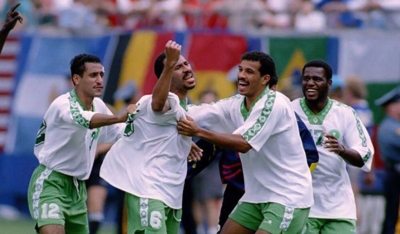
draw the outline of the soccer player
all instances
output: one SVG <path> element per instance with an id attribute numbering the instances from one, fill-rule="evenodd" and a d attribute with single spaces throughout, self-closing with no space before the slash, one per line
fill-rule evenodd
<path id="1" fill-rule="evenodd" d="M 204 150 L 202 159 L 196 162 L 192 161 L 188 162 L 188 171 L 187 178 L 191 178 L 195 176 L 206 167 L 211 163 L 209 162 L 219 157 L 219 164 L 220 176 L 223 184 L 227 184 L 223 195 L 223 202 L 220 210 L 219 223 L 219 227 L 222 228 L 227 220 L 229 215 L 237 204 L 240 199 L 243 195 L 245 191 L 244 181 L 241 163 L 239 153 L 234 151 L 217 147 L 213 144 L 204 141 L 201 139 L 196 141 L 196 144 Z M 308 165 L 311 171 L 313 171 L 318 162 L 318 152 L 312 137 L 306 126 L 296 113 L 297 122 L 302 142 L 303 147 L 305 151 Z M 272 76 L 269 83 L 269 88 L 275 90 L 276 90 L 277 78 L 276 76 Z"/>
<path id="2" fill-rule="evenodd" d="M 312 234 L 317 233 L 326 234 L 337 233 L 348 234 L 356 232 L 356 207 L 353 193 L 349 177 L 346 168 L 346 163 L 360 168 L 366 171 L 370 171 L 374 149 L 367 131 L 359 118 L 353 108 L 337 101 L 333 100 L 328 97 L 328 92 L 332 84 L 332 70 L 328 63 L 321 60 L 312 60 L 304 65 L 302 72 L 302 90 L 305 97 L 297 99 L 292 102 L 293 107 L 310 131 L 313 137 L 319 153 L 319 163 L 312 175 L 313 180 L 314 196 L 315 203 L 312 207 L 310 213 L 306 233 Z"/>
<path id="3" fill-rule="evenodd" d="M 165 50 L 155 59 L 154 68 L 155 74 L 159 78 L 153 90 L 152 95 L 145 95 L 137 103 L 138 107 L 133 118 L 129 118 L 124 132 L 124 136 L 113 145 L 104 160 L 100 172 L 100 176 L 113 186 L 126 192 L 126 205 L 128 212 L 128 233 L 157 233 L 161 234 L 178 233 L 181 216 L 182 197 L 184 182 L 187 170 L 187 160 L 192 144 L 192 138 L 178 134 L 176 127 L 179 118 L 185 118 L 187 107 L 187 92 L 195 87 L 195 78 L 191 67 L 187 60 L 180 54 L 181 46 L 173 41 L 168 41 L 165 46 Z"/>
<path id="4" fill-rule="evenodd" d="M 126 121 L 128 114 L 135 110 L 135 105 L 128 106 L 125 112 L 115 117 L 100 98 L 103 88 L 104 68 L 101 63 L 100 59 L 96 56 L 85 54 L 81 54 L 74 57 L 71 61 L 71 75 L 75 88 L 69 92 L 62 95 L 55 99 L 47 110 L 42 124 L 38 132 L 34 152 L 40 164 L 35 170 L 32 175 L 28 190 L 28 203 L 31 216 L 36 222 L 36 229 L 41 234 L 69 233 L 80 234 L 88 234 L 88 220 L 86 202 L 87 193 L 84 181 L 89 177 L 93 165 L 97 142 L 113 143 L 120 137 L 124 126 L 116 124 Z"/>
<path id="5" fill-rule="evenodd" d="M 199 126 L 203 126 L 216 131 L 211 131 L 197 126 L 193 119 L 181 119 L 178 124 L 178 132 L 183 135 L 190 136 L 195 136 L 225 148 L 240 152 L 246 189 L 245 193 L 225 224 L 221 233 L 231 233 L 240 234 L 257 232 L 262 233 L 300 233 L 305 226 L 310 208 L 313 203 L 311 176 L 300 137 L 295 114 L 287 97 L 280 93 L 269 89 L 268 84 L 272 76 L 276 74 L 275 63 L 270 56 L 262 52 L 252 51 L 242 55 L 238 73 L 238 95 L 220 101 L 211 105 L 205 105 L 191 108 L 189 115 L 193 116 Z"/>
<path id="6" fill-rule="evenodd" d="M 8 11 L 6 17 L 5 22 L 1 30 L 0 31 L 0 54 L 2 50 L 6 40 L 9 33 L 15 26 L 18 20 L 21 24 L 23 20 L 22 18 L 19 14 L 19 12 L 15 11 L 17 7 L 21 4 L 19 3 L 17 3 Z"/>

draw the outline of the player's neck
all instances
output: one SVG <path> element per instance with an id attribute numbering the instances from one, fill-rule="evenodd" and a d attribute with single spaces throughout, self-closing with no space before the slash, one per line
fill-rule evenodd
<path id="1" fill-rule="evenodd" d="M 92 104 L 94 99 L 95 98 L 90 96 L 90 97 L 86 95 L 81 91 L 75 89 L 75 91 L 80 103 L 85 109 L 86 110 L 92 110 Z"/>
<path id="2" fill-rule="evenodd" d="M 245 102 L 247 111 L 248 110 L 252 109 L 251 108 L 254 104 L 256 102 L 262 97 L 265 91 L 267 91 L 266 89 L 268 89 L 266 86 L 265 89 L 260 90 L 251 95 L 246 95 Z"/>
<path id="3" fill-rule="evenodd" d="M 187 92 L 188 94 L 187 90 L 179 90 L 171 88 L 171 90 L 170 91 L 178 96 L 180 100 L 184 100 L 186 103 L 187 97 Z"/>
<path id="4" fill-rule="evenodd" d="M 305 100 L 308 107 L 314 114 L 318 114 L 319 113 L 324 109 L 328 102 L 328 98 L 323 99 L 325 100 Z"/>

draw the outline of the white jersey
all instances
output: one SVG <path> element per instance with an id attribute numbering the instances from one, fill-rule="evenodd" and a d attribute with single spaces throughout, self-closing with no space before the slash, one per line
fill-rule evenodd
<path id="1" fill-rule="evenodd" d="M 116 124 L 100 128 L 89 129 L 90 120 L 94 114 L 99 113 L 112 115 L 112 113 L 100 98 L 94 98 L 92 105 L 92 111 L 85 110 L 74 90 L 69 92 L 60 96 L 53 101 L 45 114 L 42 124 L 38 132 L 34 152 L 39 161 L 39 163 L 51 169 L 76 178 L 81 180 L 85 180 L 89 177 L 94 161 L 98 141 L 101 137 L 101 142 L 108 143 L 114 143 L 122 134 L 123 124 Z"/>
<path id="2" fill-rule="evenodd" d="M 152 99 L 152 95 L 147 95 L 141 98 L 137 103 L 138 107 L 134 115 L 129 118 L 124 132 L 124 136 L 113 145 L 104 160 L 100 172 L 100 176 L 113 186 L 136 196 L 141 197 L 161 200 L 170 207 L 174 209 L 180 209 L 182 205 L 183 186 L 187 171 L 187 158 L 189 154 L 192 142 L 191 137 L 180 135 L 177 130 L 177 121 L 181 118 L 185 118 L 186 110 L 180 106 L 180 101 L 177 95 L 169 93 L 167 101 L 169 102 L 171 109 L 164 113 L 157 113 L 153 111 L 151 105 Z"/>
<path id="3" fill-rule="evenodd" d="M 244 106 L 245 97 L 241 95 L 237 95 L 210 105 L 190 106 L 188 114 L 201 126 L 217 131 L 222 131 L 226 133 L 240 134 L 253 147 L 248 152 L 240 154 L 243 168 L 245 187 L 245 193 L 240 200 L 251 203 L 262 203 L 273 202 L 294 208 L 308 208 L 313 204 L 311 174 L 307 164 L 306 156 L 303 149 L 295 115 L 288 98 L 282 94 L 266 88 L 257 101 L 248 112 Z"/>
<path id="4" fill-rule="evenodd" d="M 373 146 L 367 131 L 354 110 L 350 107 L 342 103 L 329 99 L 325 108 L 317 115 L 313 114 L 306 105 L 304 98 L 299 98 L 292 102 L 293 107 L 297 113 L 306 125 L 313 137 L 319 153 L 319 162 L 312 174 L 313 182 L 315 204 L 312 206 L 309 217 L 315 218 L 356 219 L 356 210 L 354 196 L 351 186 L 350 180 L 346 168 L 346 162 L 338 155 L 329 151 L 322 146 L 323 140 L 323 132 L 333 135 L 339 140 L 339 142 L 347 147 L 357 151 L 363 159 L 365 163 L 361 170 L 370 171 L 374 151 Z"/>

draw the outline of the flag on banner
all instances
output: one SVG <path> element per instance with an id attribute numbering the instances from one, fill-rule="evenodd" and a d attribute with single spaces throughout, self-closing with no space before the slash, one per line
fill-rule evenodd
<path id="1" fill-rule="evenodd" d="M 187 55 L 186 57 L 191 64 L 196 76 L 196 88 L 188 93 L 193 101 L 197 101 L 199 93 L 207 89 L 214 89 L 218 94 L 220 98 L 224 98 L 234 94 L 236 90 L 235 84 L 227 79 L 227 72 L 240 63 L 240 57 L 247 49 L 247 42 L 245 37 L 226 34 L 215 34 L 193 33 L 187 41 Z"/>
<path id="2" fill-rule="evenodd" d="M 306 38 L 292 37 L 278 38 L 274 37 L 269 39 L 269 53 L 275 62 L 279 79 L 278 84 L 278 89 L 288 89 L 294 87 L 298 87 L 301 83 L 300 79 L 302 68 L 307 61 L 314 59 L 321 59 L 327 61 L 332 67 L 335 72 L 337 69 L 337 56 L 338 58 L 337 47 L 338 42 L 337 39 L 325 37 Z"/>
<path id="3" fill-rule="evenodd" d="M 236 88 L 233 83 L 227 80 L 227 72 L 240 62 L 240 57 L 247 49 L 246 37 L 224 34 L 220 35 L 212 34 L 197 34 L 167 33 L 156 33 L 152 31 L 138 31 L 131 35 L 121 35 L 113 61 L 110 73 L 115 78 L 110 78 L 106 90 L 105 100 L 112 100 L 113 93 L 120 87 L 122 87 L 131 81 L 135 82 L 137 88 L 144 94 L 150 94 L 157 80 L 154 74 L 153 67 L 154 60 L 164 49 L 165 43 L 171 39 L 178 41 L 182 46 L 182 54 L 191 64 L 196 76 L 196 88 L 189 92 L 189 96 L 192 101 L 196 101 L 200 92 L 206 89 L 212 88 L 216 90 L 221 98 L 227 97 L 235 93 Z M 121 100 L 114 103 L 117 109 L 121 109 L 124 104 Z"/>
<path id="4" fill-rule="evenodd" d="M 110 88 L 114 86 L 113 91 L 115 91 L 118 87 L 122 87 L 129 82 L 133 81 L 143 94 L 150 94 L 157 80 L 153 71 L 153 63 L 156 57 L 162 52 L 167 41 L 174 38 L 174 33 L 157 33 L 153 31 L 136 31 L 135 33 L 129 36 L 129 40 L 124 39 L 120 39 L 120 43 L 127 43 L 124 47 L 126 48 L 123 54 L 116 53 L 113 60 L 119 60 L 121 61 L 119 77 L 115 80 L 111 80 L 107 85 L 110 85 Z M 113 104 L 119 109 L 125 104 L 120 101 Z M 107 92 L 109 99 L 113 92 Z M 119 69 L 111 67 L 114 72 Z M 116 86 L 109 83 L 111 82 L 116 82 Z"/>

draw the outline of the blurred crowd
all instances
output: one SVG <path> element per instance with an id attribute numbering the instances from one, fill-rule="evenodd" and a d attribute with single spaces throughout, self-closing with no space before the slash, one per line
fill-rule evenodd
<path id="1" fill-rule="evenodd" d="M 0 11 L 3 16 L 14 2 L 21 2 L 20 12 L 24 19 L 24 24 L 18 26 L 30 29 L 53 30 L 63 30 L 74 33 L 90 33 L 103 32 L 112 28 L 116 28 L 124 30 L 131 30 L 145 28 L 175 30 L 208 29 L 217 30 L 226 30 L 239 33 L 258 32 L 275 29 L 284 30 L 292 30 L 310 32 L 341 28 L 374 28 L 391 30 L 400 28 L 400 1 L 396 0 L 100 0 L 0 0 Z"/>

